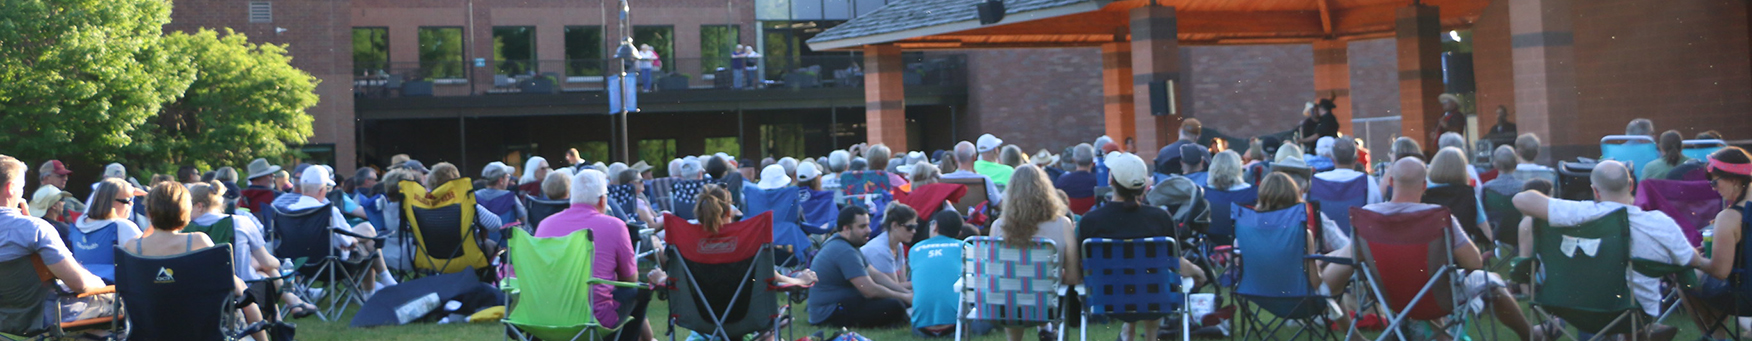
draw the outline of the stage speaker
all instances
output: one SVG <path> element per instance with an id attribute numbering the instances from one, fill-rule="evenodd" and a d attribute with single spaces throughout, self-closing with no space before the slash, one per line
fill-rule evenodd
<path id="1" fill-rule="evenodd" d="M 1171 80 L 1155 81 L 1149 82 L 1150 114 L 1156 116 L 1177 115 L 1177 101 L 1175 89 L 1175 83 L 1172 79 Z"/>
<path id="2" fill-rule="evenodd" d="M 990 25 L 1002 21 L 1005 15 L 1005 5 L 1003 1 L 999 0 L 987 0 L 976 5 L 979 19 L 981 25 Z"/>
<path id="3" fill-rule="evenodd" d="M 1476 89 L 1473 67 L 1473 55 L 1469 53 L 1460 53 L 1448 52 L 1442 54 L 1443 77 L 1446 93 L 1473 93 Z"/>

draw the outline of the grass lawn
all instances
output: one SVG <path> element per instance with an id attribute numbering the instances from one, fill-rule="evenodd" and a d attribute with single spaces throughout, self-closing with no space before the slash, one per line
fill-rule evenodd
<path id="1" fill-rule="evenodd" d="M 298 320 L 298 339 L 303 340 L 364 340 L 379 341 L 402 340 L 419 341 L 442 340 L 494 340 L 503 339 L 503 327 L 496 323 L 458 324 L 414 324 L 402 326 L 371 328 L 347 328 L 352 315 L 350 310 L 343 318 L 333 322 L 322 322 L 314 317 Z M 876 329 L 852 329 L 857 332 L 874 340 L 904 340 L 915 339 L 906 327 L 893 327 Z M 661 319 L 668 315 L 668 302 L 654 300 L 647 315 L 653 318 L 652 325 L 660 340 L 669 340 L 665 333 L 669 328 Z M 1689 341 L 1700 339 L 1699 330 L 1681 313 L 1668 319 L 1664 324 L 1680 328 L 1680 334 L 1674 340 Z M 1088 335 L 1089 340 L 1114 340 L 1120 332 L 1120 323 L 1114 322 L 1102 324 L 1092 323 Z M 817 327 L 802 322 L 807 320 L 806 314 L 799 306 L 790 312 L 799 323 L 795 326 L 793 338 L 807 336 L 819 330 L 837 330 L 837 328 Z M 1493 318 L 1484 322 L 1498 328 L 1498 338 L 1504 340 L 1515 340 L 1513 333 L 1497 325 Z M 1001 333 L 996 332 L 972 340 L 990 341 L 1003 340 Z M 687 331 L 678 329 L 674 337 L 677 341 L 687 338 Z M 1076 339 L 1078 330 L 1071 329 L 1067 339 Z M 1378 334 L 1372 332 L 1365 335 L 1371 337 Z M 1281 333 L 1281 337 L 1288 337 L 1288 333 Z"/>

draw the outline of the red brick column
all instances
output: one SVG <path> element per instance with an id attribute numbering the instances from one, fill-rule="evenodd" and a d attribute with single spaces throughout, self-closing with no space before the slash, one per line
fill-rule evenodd
<path id="1" fill-rule="evenodd" d="M 1433 149 L 1436 141 L 1430 132 L 1435 131 L 1443 110 L 1437 98 L 1444 92 L 1440 59 L 1441 48 L 1440 37 L 1442 33 L 1438 8 L 1433 6 L 1412 5 L 1398 9 L 1396 23 L 1396 46 L 1400 85 L 1401 113 L 1402 120 L 1401 135 L 1417 138 L 1425 149 Z"/>
<path id="2" fill-rule="evenodd" d="M 1509 8 L 1515 101 L 1514 114 L 1519 132 L 1537 134 L 1546 144 L 1537 161 L 1549 164 L 1553 157 L 1549 146 L 1562 141 L 1571 141 L 1569 129 L 1554 129 L 1553 125 L 1571 121 L 1577 118 L 1578 104 L 1573 35 L 1571 0 L 1511 0 Z"/>
<path id="3" fill-rule="evenodd" d="M 1125 42 L 1114 42 L 1102 44 L 1102 79 L 1104 99 L 1104 132 L 1114 140 L 1122 142 L 1128 137 L 1136 136 L 1135 126 L 1136 122 L 1134 96 L 1131 43 Z"/>
<path id="4" fill-rule="evenodd" d="M 1156 116 L 1151 113 L 1150 83 L 1173 80 L 1175 92 L 1184 87 L 1179 78 L 1180 52 L 1178 48 L 1177 21 L 1174 7 L 1156 6 L 1146 6 L 1131 10 L 1130 17 L 1132 61 L 1131 61 L 1136 139 L 1135 143 L 1141 158 L 1149 164 L 1153 164 L 1156 151 L 1176 139 L 1182 117 L 1177 115 Z M 1173 102 L 1175 106 L 1186 99 L 1181 98 Z"/>
<path id="5" fill-rule="evenodd" d="M 894 45 L 865 45 L 864 56 L 867 141 L 872 144 L 881 143 L 886 145 L 893 151 L 899 152 L 908 151 L 905 117 L 905 99 L 903 83 L 904 64 L 899 47 Z"/>
<path id="6" fill-rule="evenodd" d="M 1348 42 L 1343 40 L 1323 39 L 1315 42 L 1313 51 L 1315 96 L 1319 98 L 1332 98 L 1337 107 L 1333 109 L 1333 113 L 1340 123 L 1340 132 L 1348 137 L 1354 135 L 1351 121 L 1353 114 L 1350 93 L 1350 69 L 1348 61 Z"/>

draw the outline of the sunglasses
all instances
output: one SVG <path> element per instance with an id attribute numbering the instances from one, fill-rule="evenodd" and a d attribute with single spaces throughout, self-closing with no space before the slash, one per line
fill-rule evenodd
<path id="1" fill-rule="evenodd" d="M 133 203 L 129 200 L 123 199 L 113 199 L 114 202 L 123 204 L 127 204 L 131 205 Z"/>
<path id="2" fill-rule="evenodd" d="M 915 230 L 918 226 L 918 224 L 914 223 L 913 224 L 909 224 L 903 225 L 907 230 L 912 231 L 910 230 Z"/>

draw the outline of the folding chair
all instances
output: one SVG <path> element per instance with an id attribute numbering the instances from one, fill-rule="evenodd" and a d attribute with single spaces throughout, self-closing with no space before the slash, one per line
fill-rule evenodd
<path id="1" fill-rule="evenodd" d="M 1533 232 L 1534 243 L 1532 308 L 1543 321 L 1559 316 L 1579 331 L 1595 334 L 1591 340 L 1599 340 L 1610 334 L 1637 333 L 1652 317 L 1645 314 L 1637 301 L 1624 270 L 1631 269 L 1648 276 L 1658 277 L 1672 274 L 1674 270 L 1685 271 L 1685 267 L 1652 268 L 1649 261 L 1633 261 L 1631 254 L 1630 225 L 1627 212 L 1621 209 L 1595 220 L 1573 227 L 1553 228 L 1546 220 L 1535 220 Z M 1581 339 L 1564 328 L 1563 333 L 1573 339 Z"/>
<path id="2" fill-rule="evenodd" d="M 182 230 L 191 233 L 204 233 L 217 245 L 232 245 L 235 252 L 235 216 L 226 216 L 209 225 L 202 225 L 191 222 Z M 279 294 L 282 290 L 274 290 L 269 296 L 270 302 L 260 302 L 265 317 L 269 309 L 273 309 L 278 306 Z M 254 280 L 246 281 L 248 283 L 267 282 L 271 283 L 286 278 L 287 274 L 280 274 L 276 276 L 259 278 Z M 282 311 L 276 316 L 287 316 Z M 234 257 L 233 262 L 238 261 Z M 268 326 L 271 328 L 279 326 Z"/>
<path id="3" fill-rule="evenodd" d="M 751 218 L 722 226 L 716 234 L 709 234 L 701 227 L 670 215 L 666 219 L 669 245 L 663 267 L 670 277 L 660 290 L 669 302 L 670 341 L 675 340 L 674 330 L 677 325 L 715 340 L 741 340 L 743 335 L 767 331 L 778 336 L 781 319 L 788 316 L 788 306 L 779 306 L 777 292 L 786 291 L 792 302 L 801 302 L 801 297 L 789 294 L 804 287 L 780 287 L 774 284 L 774 247 L 772 243 L 771 213 L 762 213 Z"/>
<path id="4" fill-rule="evenodd" d="M 952 206 L 965 217 L 972 215 L 971 209 L 979 206 L 983 203 L 987 203 L 989 199 L 989 195 L 984 178 L 966 178 L 964 179 L 942 179 L 940 183 L 961 185 L 966 188 L 965 194 L 958 200 L 952 202 Z"/>
<path id="5" fill-rule="evenodd" d="M 508 251 L 512 267 L 518 275 L 518 281 L 507 281 L 508 297 L 516 297 L 517 304 L 511 305 L 507 314 L 501 321 L 506 327 L 507 335 L 520 340 L 597 340 L 623 331 L 640 332 L 636 328 L 625 328 L 633 318 L 622 314 L 617 325 L 603 325 L 595 317 L 592 302 L 593 285 L 633 288 L 644 288 L 642 284 L 597 279 L 592 276 L 595 247 L 593 234 L 588 229 L 561 237 L 537 238 L 522 229 L 512 230 Z"/>
<path id="6" fill-rule="evenodd" d="M 962 340 L 968 320 L 987 321 L 999 326 L 1022 327 L 1055 324 L 1059 333 L 1058 340 L 1063 341 L 1066 336 L 1063 329 L 1070 310 L 1060 306 L 1069 288 L 1061 284 L 1061 260 L 1056 243 L 1049 239 L 1035 238 L 1029 243 L 1020 247 L 1007 245 L 999 238 L 976 236 L 966 239 L 963 249 L 963 289 L 960 296 L 955 340 Z"/>
<path id="7" fill-rule="evenodd" d="M 1589 161 L 1590 162 L 1559 162 L 1554 181 L 1554 191 L 1557 197 L 1568 200 L 1583 201 L 1590 201 L 1594 199 L 1591 187 L 1591 171 L 1597 163 Z"/>
<path id="8" fill-rule="evenodd" d="M 671 213 L 688 220 L 693 220 L 698 218 L 694 216 L 694 209 L 697 202 L 697 197 L 702 188 L 707 182 L 700 180 L 676 180 L 673 184 L 670 190 L 671 200 Z"/>
<path id="9" fill-rule="evenodd" d="M 1368 176 L 1359 176 L 1351 180 L 1343 182 L 1330 181 L 1317 177 L 1313 177 L 1310 182 L 1309 196 L 1312 200 L 1320 202 L 1321 211 L 1338 225 L 1342 231 L 1349 233 L 1352 225 L 1348 214 L 1350 209 L 1354 207 L 1360 207 L 1367 204 L 1369 183 L 1370 179 Z"/>
<path id="10" fill-rule="evenodd" d="M 1640 135 L 1609 135 L 1600 138 L 1602 160 L 1608 159 L 1623 162 L 1629 162 L 1634 167 L 1633 174 L 1637 173 L 1643 165 L 1660 157 L 1660 153 L 1653 138 Z"/>
<path id="11" fill-rule="evenodd" d="M 362 275 L 381 253 L 377 252 L 353 259 L 343 258 L 342 251 L 331 246 L 331 235 L 338 234 L 363 239 L 368 239 L 349 230 L 331 226 L 331 215 L 335 212 L 330 204 L 317 207 L 294 211 L 282 206 L 274 206 L 274 220 L 268 223 L 275 226 L 280 237 L 274 253 L 279 257 L 291 259 L 296 273 L 292 274 L 291 291 L 299 295 L 304 295 L 319 282 L 324 283 L 330 292 L 325 297 L 327 308 L 318 308 L 317 315 L 323 322 L 338 318 L 348 305 L 353 303 L 364 304 L 363 294 L 357 290 L 363 279 Z M 305 302 L 318 302 L 306 296 Z M 383 239 L 374 239 L 381 244 Z"/>
<path id="12" fill-rule="evenodd" d="M 893 200 L 891 183 L 887 171 L 853 171 L 840 174 L 839 179 L 846 202 L 844 205 L 862 207 L 872 212 L 870 222 L 873 232 L 872 237 L 881 233 L 881 214 Z"/>
<path id="13" fill-rule="evenodd" d="M 1682 230 L 1693 247 L 1702 247 L 1702 238 L 1701 229 L 1710 228 L 1715 217 L 1722 209 L 1722 199 L 1708 181 L 1684 181 L 1653 179 L 1648 179 L 1640 182 L 1637 187 L 1635 204 L 1646 211 L 1659 211 L 1674 219 Z"/>
<path id="14" fill-rule="evenodd" d="M 527 203 L 526 207 L 528 214 L 529 224 L 525 227 L 532 232 L 539 227 L 539 223 L 551 215 L 556 214 L 569 208 L 571 204 L 568 200 L 551 200 L 525 196 Z"/>
<path id="15" fill-rule="evenodd" d="M 460 178 L 441 185 L 430 192 L 417 182 L 405 181 L 399 184 L 406 199 L 403 203 L 404 215 L 415 241 L 412 255 L 413 265 L 421 273 L 457 273 L 471 268 L 479 271 L 489 269 L 490 255 L 485 254 L 478 242 L 476 214 L 491 214 L 476 211 L 476 204 L 471 190 L 472 186 L 470 178 Z"/>
<path id="16" fill-rule="evenodd" d="M 88 233 L 76 228 L 67 229 L 68 248 L 74 259 L 90 272 L 108 282 L 114 282 L 115 262 L 111 248 L 119 243 L 119 223 L 111 222 L 108 225 Z"/>
<path id="17" fill-rule="evenodd" d="M 113 316 L 67 322 L 61 322 L 64 318 L 57 302 L 58 298 L 74 297 L 81 298 L 102 294 L 115 293 L 115 286 L 107 286 L 93 291 L 82 293 L 61 292 L 54 282 L 55 278 L 42 263 L 38 256 L 32 255 L 0 263 L 0 340 L 48 340 L 66 338 L 73 332 L 84 330 L 108 330 L 117 335 L 128 335 L 124 325 L 119 323 L 116 317 L 124 315 L 119 307 L 119 300 L 116 308 L 117 314 Z M 45 315 L 53 319 L 54 324 L 44 320 Z"/>
<path id="18" fill-rule="evenodd" d="M 1519 192 L 1511 193 L 1502 193 L 1487 187 L 1483 192 L 1482 203 L 1492 226 L 1498 251 L 1497 260 L 1508 260 L 1518 255 L 1519 245 L 1519 224 L 1524 216 L 1513 204 L 1512 197 Z M 1506 261 L 1500 261 L 1492 265 L 1493 270 L 1507 264 Z M 1502 178 L 1494 181 L 1504 181 Z"/>
<path id="19" fill-rule="evenodd" d="M 1187 300 L 1192 287 L 1184 285 L 1178 272 L 1180 268 L 1178 241 L 1168 237 L 1117 240 L 1100 238 L 1085 239 L 1082 243 L 1084 283 L 1079 290 L 1085 302 L 1083 322 L 1086 327 L 1089 315 L 1107 316 L 1128 322 L 1148 321 L 1174 314 L 1181 314 L 1181 335 L 1183 340 L 1189 339 L 1191 318 Z M 1081 328 L 1081 339 L 1087 340 L 1087 328 Z"/>
<path id="20" fill-rule="evenodd" d="M 813 235 L 824 235 L 830 233 L 832 228 L 837 222 L 839 208 L 835 201 L 835 192 L 825 190 L 817 191 L 803 188 L 804 196 L 801 203 L 804 223 L 800 226 L 805 233 Z"/>
<path id="21" fill-rule="evenodd" d="M 1319 260 L 1337 263 L 1348 263 L 1349 259 L 1335 259 L 1316 255 L 1307 248 L 1306 235 L 1314 230 L 1317 243 L 1323 236 L 1308 225 L 1310 209 L 1302 204 L 1274 211 L 1260 212 L 1239 205 L 1232 207 L 1235 218 L 1235 239 L 1240 256 L 1236 287 L 1232 293 L 1237 297 L 1236 338 L 1251 340 L 1279 340 L 1278 332 L 1294 324 L 1302 326 L 1286 340 L 1316 339 L 1337 339 L 1336 335 L 1328 327 L 1332 319 L 1328 315 L 1338 310 L 1328 301 L 1339 297 L 1343 292 L 1320 293 L 1317 286 L 1308 283 L 1308 273 L 1319 271 L 1308 267 L 1308 260 Z M 1337 291 L 1345 288 L 1330 288 Z"/>
<path id="22" fill-rule="evenodd" d="M 1210 204 L 1212 220 L 1207 232 L 1213 245 L 1230 245 L 1235 237 L 1236 223 L 1234 216 L 1236 210 L 1232 207 L 1247 207 L 1252 205 L 1257 201 L 1258 187 L 1252 187 L 1235 191 L 1209 188 L 1205 189 L 1205 198 Z"/>
<path id="23" fill-rule="evenodd" d="M 1733 269 L 1727 280 L 1729 300 L 1722 312 L 1728 317 L 1715 321 L 1701 333 L 1705 337 L 1709 337 L 1718 331 L 1726 331 L 1730 339 L 1741 340 L 1743 331 L 1737 319 L 1752 316 L 1752 276 L 1752 254 L 1747 253 L 1752 250 L 1752 238 L 1743 237 L 1752 231 L 1752 225 L 1745 224 L 1752 221 L 1752 216 L 1743 216 L 1741 235 L 1741 240 L 1736 250 Z"/>
<path id="24" fill-rule="evenodd" d="M 1376 340 L 1406 340 L 1405 329 L 1409 321 L 1427 321 L 1437 324 L 1432 330 L 1459 339 L 1465 336 L 1495 338 L 1494 329 L 1487 329 L 1467 303 L 1482 297 L 1464 297 L 1462 273 L 1453 256 L 1452 243 L 1458 236 L 1451 235 L 1452 215 L 1445 207 L 1388 215 L 1360 208 L 1350 209 L 1354 226 L 1353 249 L 1356 253 L 1355 292 L 1371 294 L 1358 297 L 1359 311 L 1378 307 L 1388 319 L 1388 327 Z M 1472 325 L 1477 335 L 1464 335 L 1467 324 Z M 1357 330 L 1353 319 L 1352 332 Z"/>
<path id="25" fill-rule="evenodd" d="M 154 257 L 134 255 L 120 247 L 112 248 L 118 263 L 117 283 L 116 288 L 119 298 L 131 313 L 125 317 L 131 329 L 128 338 L 138 340 L 235 340 L 265 328 L 265 323 L 260 322 L 237 329 L 231 328 L 241 316 L 235 306 L 240 297 L 233 294 L 234 289 L 231 245 L 222 245 L 173 256 Z"/>
<path id="26" fill-rule="evenodd" d="M 771 213 L 772 219 L 771 227 L 774 245 L 781 252 L 779 256 L 781 266 L 791 267 L 809 264 L 808 249 L 812 246 L 809 237 L 800 229 L 801 211 L 799 187 L 788 186 L 775 189 L 744 188 L 746 208 L 744 216 Z"/>
<path id="27" fill-rule="evenodd" d="M 516 206 L 520 198 L 516 193 L 510 192 L 501 192 L 500 195 L 488 198 L 476 196 L 478 204 L 482 207 L 487 209 L 487 212 L 479 212 L 479 214 L 489 214 L 495 216 L 504 224 L 508 225 L 518 221 L 520 217 L 517 216 Z M 495 241 L 499 245 L 507 245 L 506 240 L 511 235 L 501 230 L 488 230 L 484 238 Z M 473 193 L 478 193 L 481 191 L 476 191 Z"/>
<path id="28" fill-rule="evenodd" d="M 1689 158 L 1700 160 L 1707 160 L 1708 156 L 1718 150 L 1723 148 L 1728 145 L 1725 141 L 1717 139 L 1704 139 L 1700 140 L 1682 140 L 1682 154 Z"/>
<path id="29" fill-rule="evenodd" d="M 915 209 L 919 214 L 921 221 L 928 220 L 929 216 L 944 208 L 946 202 L 951 203 L 961 201 L 969 191 L 969 187 L 961 184 L 941 183 L 935 183 L 921 186 L 915 185 L 911 192 L 894 191 L 895 202 L 903 203 Z"/>

